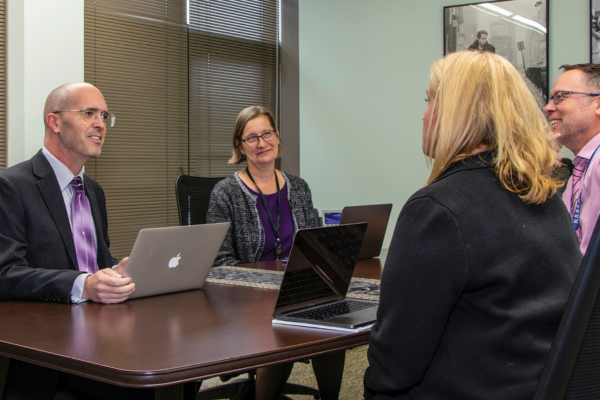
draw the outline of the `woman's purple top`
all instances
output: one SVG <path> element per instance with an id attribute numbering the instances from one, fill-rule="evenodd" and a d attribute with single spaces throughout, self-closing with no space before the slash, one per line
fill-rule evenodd
<path id="1" fill-rule="evenodd" d="M 280 191 L 280 228 L 282 252 L 279 258 L 284 259 L 288 257 L 293 243 L 294 229 L 293 219 L 287 195 L 287 185 L 284 184 Z M 244 184 L 253 195 L 257 196 L 257 201 L 256 205 L 259 216 L 265 232 L 265 244 L 259 261 L 275 260 L 277 258 L 275 252 L 276 235 L 269 220 L 268 214 L 261 200 L 259 193 L 253 190 L 244 183 Z M 277 193 L 264 195 L 272 215 L 274 224 L 277 224 Z"/>

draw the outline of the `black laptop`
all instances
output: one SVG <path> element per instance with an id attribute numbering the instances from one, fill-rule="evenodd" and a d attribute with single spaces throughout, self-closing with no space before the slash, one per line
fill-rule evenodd
<path id="1" fill-rule="evenodd" d="M 297 323 L 301 325 L 317 325 L 353 329 L 370 325 L 375 322 L 378 302 L 351 300 L 345 299 L 368 223 L 355 224 L 332 226 L 299 230 L 296 234 L 273 314 L 275 320 Z"/>

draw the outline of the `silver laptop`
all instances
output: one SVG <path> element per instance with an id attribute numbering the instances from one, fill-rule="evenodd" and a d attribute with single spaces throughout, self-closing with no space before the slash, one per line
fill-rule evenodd
<path id="1" fill-rule="evenodd" d="M 384 204 L 353 206 L 348 206 L 343 208 L 339 224 L 346 224 L 362 222 L 369 223 L 358 258 L 360 260 L 378 257 L 380 254 L 393 204 Z"/>
<path id="2" fill-rule="evenodd" d="M 130 299 L 201 288 L 205 281 L 229 228 L 230 223 L 207 224 L 147 229 L 140 230 L 123 275 L 131 277 L 136 286 Z"/>
<path id="3" fill-rule="evenodd" d="M 378 302 L 345 300 L 367 226 L 366 222 L 354 224 L 297 230 L 293 245 L 279 292 L 273 315 L 277 320 L 306 325 L 318 325 L 354 329 L 369 325 L 375 322 Z"/>
<path id="4" fill-rule="evenodd" d="M 322 211 L 322 222 L 323 226 L 329 226 L 362 222 L 367 222 L 368 226 L 361 250 L 358 256 L 359 260 L 367 259 L 377 257 L 380 255 L 388 223 L 392 208 L 392 204 L 387 204 L 365 205 L 344 207 L 343 211 L 335 210 Z"/>

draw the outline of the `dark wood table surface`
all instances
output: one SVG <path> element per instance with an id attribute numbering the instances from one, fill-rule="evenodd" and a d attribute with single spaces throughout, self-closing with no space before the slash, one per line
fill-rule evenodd
<path id="1" fill-rule="evenodd" d="M 0 355 L 18 359 L 117 385 L 131 387 L 165 387 L 233 372 L 247 371 L 261 366 L 296 360 L 368 343 L 369 332 L 347 333 L 316 329 L 272 325 L 272 313 L 278 291 L 246 287 L 206 283 L 202 289 L 166 295 L 131 300 L 118 305 L 103 305 L 89 302 L 78 305 L 53 304 L 34 302 L 0 302 Z M 359 261 L 355 276 L 378 279 L 382 266 L 381 261 L 375 259 Z M 250 268 L 282 270 L 284 266 L 279 261 L 244 265 Z M 168 397 L 173 397 L 182 391 L 170 391 Z"/>

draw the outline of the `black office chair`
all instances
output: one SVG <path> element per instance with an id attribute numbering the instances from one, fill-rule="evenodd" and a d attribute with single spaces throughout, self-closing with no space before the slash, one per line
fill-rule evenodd
<path id="1" fill-rule="evenodd" d="M 559 188 L 559 191 L 562 196 L 565 190 L 569 179 L 573 173 L 574 165 L 570 159 L 566 158 L 562 158 L 560 165 L 553 169 L 552 177 L 557 179 L 564 183 L 562 187 Z"/>
<path id="2" fill-rule="evenodd" d="M 315 223 L 315 227 L 322 227 L 323 225 L 322 219 L 319 214 L 319 212 L 317 208 L 313 208 L 313 214 Z"/>
<path id="3" fill-rule="evenodd" d="M 185 225 L 206 224 L 206 215 L 209 207 L 210 197 L 212 190 L 217 183 L 223 179 L 222 177 L 214 177 L 208 178 L 182 175 L 177 178 L 176 185 L 176 191 L 177 201 L 180 223 L 181 226 Z"/>
<path id="4" fill-rule="evenodd" d="M 579 271 L 564 313 L 535 393 L 534 400 L 555 400 L 600 399 L 600 299 L 599 295 L 600 283 L 600 223 L 597 222 L 594 232 Z"/>

